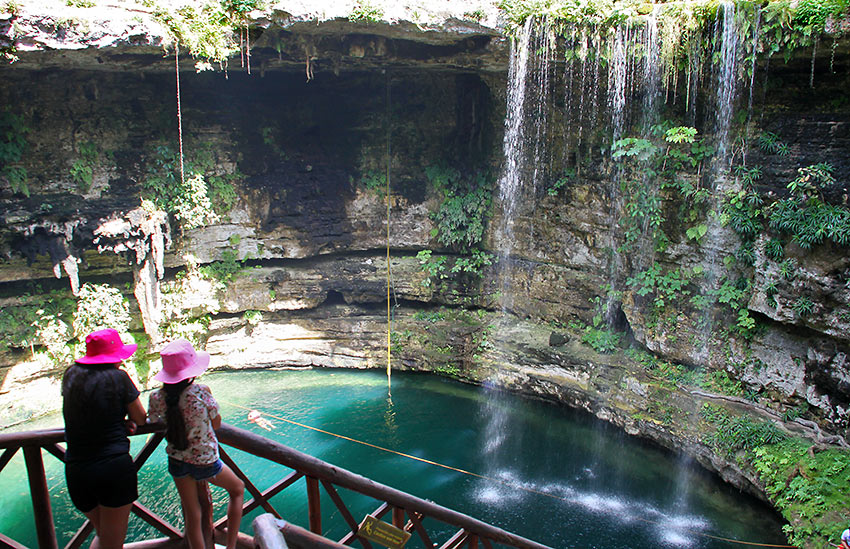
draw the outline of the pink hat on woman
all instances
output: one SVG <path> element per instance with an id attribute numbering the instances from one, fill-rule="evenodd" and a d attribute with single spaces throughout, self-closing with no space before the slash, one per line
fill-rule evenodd
<path id="1" fill-rule="evenodd" d="M 119 334 L 115 329 L 104 329 L 90 333 L 86 338 L 86 355 L 75 360 L 81 364 L 110 364 L 119 363 L 125 359 L 130 357 L 137 349 L 137 344 L 123 344 Z"/>
<path id="2" fill-rule="evenodd" d="M 160 351 L 163 368 L 153 379 L 166 383 L 173 384 L 189 378 L 196 377 L 206 370 L 210 361 L 210 355 L 202 351 L 196 351 L 189 341 L 181 339 L 170 343 Z"/>

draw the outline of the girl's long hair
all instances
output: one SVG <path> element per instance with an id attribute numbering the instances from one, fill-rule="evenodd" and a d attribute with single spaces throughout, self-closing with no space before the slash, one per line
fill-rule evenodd
<path id="1" fill-rule="evenodd" d="M 177 450 L 185 450 L 189 446 L 184 417 L 179 406 L 180 397 L 183 391 L 193 382 L 194 378 L 189 378 L 173 384 L 163 383 L 163 390 L 165 394 L 166 412 L 166 440 Z"/>

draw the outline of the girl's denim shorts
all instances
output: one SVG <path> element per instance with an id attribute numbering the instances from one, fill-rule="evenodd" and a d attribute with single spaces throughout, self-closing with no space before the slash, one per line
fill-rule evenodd
<path id="1" fill-rule="evenodd" d="M 217 475 L 222 470 L 223 464 L 220 459 L 211 464 L 205 465 L 197 465 L 185 462 L 169 457 L 168 460 L 168 471 L 174 478 L 182 478 L 190 475 L 194 480 L 198 481 L 207 480 Z"/>

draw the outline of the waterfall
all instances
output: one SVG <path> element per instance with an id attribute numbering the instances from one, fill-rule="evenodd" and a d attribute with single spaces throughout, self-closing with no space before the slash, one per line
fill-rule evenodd
<path id="1" fill-rule="evenodd" d="M 530 40 L 533 20 L 529 18 L 523 27 L 519 37 L 512 42 L 507 95 L 507 108 L 503 146 L 503 168 L 498 183 L 498 199 L 503 211 L 501 220 L 496 235 L 496 240 L 501 261 L 507 261 L 511 252 L 514 223 L 514 215 L 517 207 L 519 190 L 521 183 L 521 171 L 524 155 L 525 131 L 525 111 L 526 81 Z"/>
<path id="2" fill-rule="evenodd" d="M 738 54 L 739 44 L 735 5 L 730 2 L 722 2 L 718 11 L 716 27 L 720 46 L 716 104 L 716 129 L 717 151 L 716 161 L 718 174 L 725 173 L 731 160 L 729 138 L 729 132 L 733 115 L 737 90 Z"/>
<path id="3" fill-rule="evenodd" d="M 720 4 L 715 25 L 715 35 L 717 46 L 715 54 L 719 60 L 719 65 L 716 71 L 715 136 L 717 151 L 713 162 L 710 176 L 714 184 L 714 190 L 711 207 L 716 214 L 720 213 L 725 193 L 734 183 L 729 174 L 734 155 L 730 143 L 730 130 L 737 97 L 739 61 L 739 34 L 735 5 L 731 2 L 725 1 Z M 715 292 L 719 286 L 720 271 L 718 263 L 718 250 L 722 249 L 725 229 L 719 224 L 718 215 L 709 215 L 707 231 L 702 246 L 705 251 L 704 269 L 708 291 Z M 701 330 L 701 348 L 698 352 L 702 363 L 710 363 L 711 339 L 714 321 L 711 308 L 706 313 Z"/>
<path id="4" fill-rule="evenodd" d="M 534 203 L 539 181 L 548 175 L 548 114 L 550 103 L 550 60 L 554 41 L 547 21 L 538 22 L 529 17 L 519 36 L 512 44 L 507 95 L 507 108 L 503 146 L 503 169 L 498 181 L 498 201 L 502 209 L 502 215 L 495 234 L 495 239 L 499 256 L 499 282 L 502 295 L 501 306 L 505 312 L 513 309 L 514 248 L 516 222 L 523 197 L 531 197 L 531 203 Z"/>

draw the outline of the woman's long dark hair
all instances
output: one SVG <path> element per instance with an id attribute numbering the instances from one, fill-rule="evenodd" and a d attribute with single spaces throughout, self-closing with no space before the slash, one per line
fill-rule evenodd
<path id="1" fill-rule="evenodd" d="M 163 383 L 163 390 L 165 394 L 166 410 L 166 440 L 177 450 L 185 450 L 189 446 L 184 417 L 179 406 L 180 394 L 193 382 L 194 378 L 190 378 L 173 384 Z"/>

